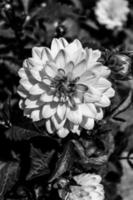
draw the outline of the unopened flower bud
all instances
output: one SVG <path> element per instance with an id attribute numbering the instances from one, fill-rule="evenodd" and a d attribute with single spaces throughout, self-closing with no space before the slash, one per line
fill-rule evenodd
<path id="1" fill-rule="evenodd" d="M 65 186 L 70 182 L 66 179 L 64 178 L 60 178 L 62 179 L 59 179 L 58 183 L 58 187 L 63 188 L 67 187 Z"/>
<path id="2" fill-rule="evenodd" d="M 118 54 L 112 55 L 109 61 L 109 66 L 112 71 L 112 72 L 115 77 L 115 78 L 122 79 L 128 78 L 128 76 L 130 72 L 131 63 L 131 59 L 128 55 L 124 54 L 120 53 L 122 54 Z"/>
<path id="3" fill-rule="evenodd" d="M 116 55 L 117 59 L 118 59 L 118 63 L 120 66 L 120 73 L 123 74 L 123 75 L 128 73 L 130 69 L 131 61 L 130 57 L 126 56 L 128 55 L 123 55 L 119 54 L 121 55 Z"/>

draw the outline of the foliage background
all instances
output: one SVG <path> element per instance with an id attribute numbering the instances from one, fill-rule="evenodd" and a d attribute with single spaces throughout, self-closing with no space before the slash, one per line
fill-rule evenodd
<path id="1" fill-rule="evenodd" d="M 33 123 L 29 120 L 25 119 L 22 112 L 18 107 L 19 96 L 17 94 L 17 87 L 19 83 L 17 72 L 22 65 L 24 59 L 31 56 L 31 49 L 35 46 L 50 46 L 51 40 L 55 37 L 64 37 L 71 42 L 74 38 L 78 38 L 84 46 L 92 47 L 93 49 L 100 48 L 103 52 L 104 62 L 107 63 L 106 58 L 113 52 L 122 54 L 121 52 L 128 52 L 133 50 L 133 4 L 132 0 L 128 1 L 131 9 L 127 22 L 121 31 L 109 31 L 98 23 L 94 13 L 97 0 L 62 0 L 58 1 L 52 0 L 37 0 L 1 0 L 0 3 L 0 199 L 11 200 L 19 199 L 26 200 L 35 199 L 39 200 L 44 199 L 59 199 L 57 192 L 58 182 L 61 176 L 71 178 L 72 173 L 77 173 L 87 171 L 92 171 L 102 175 L 106 194 L 106 200 L 121 200 L 123 195 L 124 200 L 131 198 L 128 195 L 133 192 L 128 190 L 129 186 L 133 185 L 133 178 L 128 185 L 129 176 L 133 173 L 132 169 L 133 167 L 133 137 L 132 133 L 133 127 L 132 115 L 133 117 L 132 100 L 132 96 L 131 92 L 133 88 L 132 73 L 132 67 L 130 71 L 130 79 L 123 77 L 120 71 L 119 75 L 113 71 L 113 83 L 117 90 L 117 94 L 110 109 L 108 109 L 104 120 L 96 126 L 92 134 L 86 137 L 86 133 L 83 132 L 83 137 L 78 141 L 76 136 L 66 138 L 63 142 L 58 138 L 50 138 L 43 127 L 43 122 Z M 113 66 L 108 62 L 109 67 Z M 67 169 L 71 169 L 69 174 Z M 130 58 L 132 63 L 132 56 Z"/>

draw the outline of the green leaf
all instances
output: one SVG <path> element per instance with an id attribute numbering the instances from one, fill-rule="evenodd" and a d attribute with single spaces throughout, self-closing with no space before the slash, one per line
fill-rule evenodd
<path id="1" fill-rule="evenodd" d="M 10 191 L 15 184 L 18 179 L 19 171 L 19 163 L 17 162 L 2 162 L 1 160 L 0 165 L 0 199 L 2 199 L 6 193 L 6 192 Z"/>

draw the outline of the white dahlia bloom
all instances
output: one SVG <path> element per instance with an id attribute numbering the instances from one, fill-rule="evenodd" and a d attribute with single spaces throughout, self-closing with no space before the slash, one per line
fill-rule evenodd
<path id="1" fill-rule="evenodd" d="M 105 25 L 108 29 L 121 28 L 126 21 L 127 19 L 127 15 L 129 12 L 130 11 L 128 5 L 128 1 L 126 0 L 99 0 L 97 3 L 95 10 L 95 13 L 97 17 L 98 22 L 103 25 Z"/>
<path id="2" fill-rule="evenodd" d="M 81 126 L 82 127 L 90 131 L 94 126 L 94 120 L 101 120 L 103 117 L 102 107 L 106 107 L 110 105 L 110 100 L 109 98 L 114 96 L 114 91 L 111 86 L 111 83 L 107 79 L 110 73 L 110 70 L 97 60 L 101 57 L 101 52 L 98 50 L 94 50 L 86 48 L 83 48 L 79 40 L 75 40 L 70 44 L 63 38 L 58 39 L 53 39 L 51 49 L 44 47 L 34 47 L 32 51 L 32 57 L 25 60 L 22 67 L 18 73 L 20 77 L 20 84 L 18 88 L 18 92 L 22 98 L 20 102 L 20 106 L 24 111 L 24 115 L 30 118 L 34 121 L 38 121 L 45 118 L 45 120 L 47 131 L 51 134 L 55 132 L 61 137 L 65 137 L 70 131 L 79 134 Z"/>
<path id="3" fill-rule="evenodd" d="M 104 200 L 104 189 L 102 184 L 100 184 L 101 180 L 101 176 L 94 174 L 80 174 L 82 175 L 75 176 L 74 179 L 77 185 L 71 185 L 70 188 L 70 192 L 66 193 L 66 195 L 65 200 Z M 59 195 L 62 199 L 63 193 L 63 189 L 60 189 L 59 191 Z"/>

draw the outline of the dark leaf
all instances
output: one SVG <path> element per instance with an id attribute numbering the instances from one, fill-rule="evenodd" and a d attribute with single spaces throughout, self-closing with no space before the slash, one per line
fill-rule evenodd
<path id="1" fill-rule="evenodd" d="M 128 163 L 133 170 L 133 149 L 131 149 L 128 154 L 127 159 Z"/>
<path id="2" fill-rule="evenodd" d="M 8 38 L 11 39 L 9 38 L 14 39 L 14 31 L 13 33 L 12 29 L 8 28 L 9 29 L 2 29 L 0 26 L 0 37 Z"/>
<path id="3" fill-rule="evenodd" d="M 73 140 L 74 148 L 78 156 L 77 162 L 81 165 L 82 165 L 82 167 L 86 169 L 90 166 L 99 166 L 105 164 L 105 163 L 107 160 L 108 156 L 103 153 L 103 151 L 98 150 L 98 146 L 97 148 L 96 144 L 91 145 L 86 148 L 83 143 L 82 145 L 80 142 L 76 141 Z"/>
<path id="4" fill-rule="evenodd" d="M 117 117 L 118 115 L 123 112 L 127 109 L 129 108 L 129 107 L 132 103 L 132 91 L 130 91 L 127 97 L 127 98 L 122 101 L 121 102 L 112 112 L 112 119 L 118 118 Z"/>
<path id="5" fill-rule="evenodd" d="M 112 160 L 108 161 L 107 166 L 108 164 L 107 171 L 108 172 L 106 176 L 106 180 L 108 180 L 110 182 L 119 182 L 120 180 L 120 178 L 122 174 L 122 168 L 121 164 L 119 160 L 115 160 L 114 162 L 114 159 L 111 161 Z"/>
<path id="6" fill-rule="evenodd" d="M 40 133 L 34 130 L 30 130 L 30 129 L 17 126 L 12 126 L 10 129 L 5 132 L 5 133 L 8 139 L 9 138 L 11 140 L 19 141 L 24 140 L 29 140 L 29 139 L 34 137 L 42 135 Z"/>
<path id="7" fill-rule="evenodd" d="M 73 142 L 75 151 L 76 151 L 79 156 L 81 160 L 86 160 L 87 157 L 85 153 L 85 150 L 82 144 L 79 142 L 75 140 L 71 141 Z"/>
<path id="8" fill-rule="evenodd" d="M 98 30 L 99 29 L 96 23 L 93 21 L 89 19 L 85 22 L 86 25 L 95 30 Z"/>
<path id="9" fill-rule="evenodd" d="M 35 17 L 37 19 L 43 19 L 48 21 L 46 22 L 54 22 L 56 20 L 68 17 L 78 18 L 79 16 L 78 14 L 73 12 L 73 8 L 64 4 L 65 5 L 61 5 L 60 3 L 53 2 L 55 3 L 49 4 L 45 7 L 39 8 L 41 9 L 36 9 L 35 14 L 34 12 L 32 17 Z M 52 16 L 51 14 L 52 12 Z"/>
<path id="10" fill-rule="evenodd" d="M 81 1 L 79 0 L 71 0 L 71 1 L 75 7 L 76 9 L 80 10 L 84 9 L 82 7 Z"/>
<path id="11" fill-rule="evenodd" d="M 10 39 L 14 39 L 15 37 L 13 30 L 9 27 L 7 27 L 5 22 L 3 21 L 5 20 L 1 21 L 0 26 L 0 37 L 3 37 L 7 39 L 10 38 Z"/>
<path id="12" fill-rule="evenodd" d="M 87 162 L 87 164 L 96 165 L 100 165 L 98 166 L 105 164 L 103 163 L 107 162 L 108 157 L 106 156 L 108 155 L 103 155 L 101 156 L 100 156 L 96 158 L 89 158 Z"/>
<path id="13" fill-rule="evenodd" d="M 27 14 L 29 10 L 29 8 L 31 4 L 33 1 L 34 0 L 20 0 L 24 8 L 25 13 Z"/>
<path id="14" fill-rule="evenodd" d="M 71 141 L 69 142 L 68 142 L 64 149 L 64 150 L 61 156 L 57 162 L 55 169 L 55 171 L 54 172 L 49 180 L 49 182 L 51 182 L 58 178 L 64 173 L 69 170 L 73 163 L 74 159 L 73 156 L 74 158 L 74 154 L 73 145 Z"/>
<path id="15" fill-rule="evenodd" d="M 26 179 L 29 180 L 31 180 L 32 179 L 40 176 L 49 174 L 50 172 L 49 168 L 49 164 L 51 160 L 54 153 L 54 150 L 43 153 L 38 149 L 37 149 L 32 146 L 31 147 L 31 156 L 30 154 L 31 160 L 31 168 L 29 173 Z"/>
<path id="16" fill-rule="evenodd" d="M 117 132 L 117 133 L 114 139 L 115 139 L 115 148 L 114 153 L 113 151 L 114 156 L 119 156 L 124 152 L 127 147 L 128 143 L 128 138 L 129 138 L 127 134 L 124 132 L 119 132 L 121 131 Z"/>
<path id="17" fill-rule="evenodd" d="M 0 199 L 2 199 L 4 195 L 5 195 L 7 191 L 10 191 L 11 189 L 15 184 L 18 178 L 19 172 L 19 163 L 17 162 L 0 162 Z"/>
<path id="18" fill-rule="evenodd" d="M 18 76 L 18 71 L 20 67 L 21 63 L 21 62 L 17 60 L 18 59 L 14 57 L 13 59 L 11 56 L 0 56 L 0 64 L 5 66 L 10 73 L 16 75 L 14 76 Z"/>
<path id="19" fill-rule="evenodd" d="M 10 104 L 10 98 L 9 96 L 3 105 L 3 108 L 1 114 L 0 124 L 7 128 L 11 127 L 11 121 L 10 117 L 11 119 L 10 113 L 11 115 Z"/>

